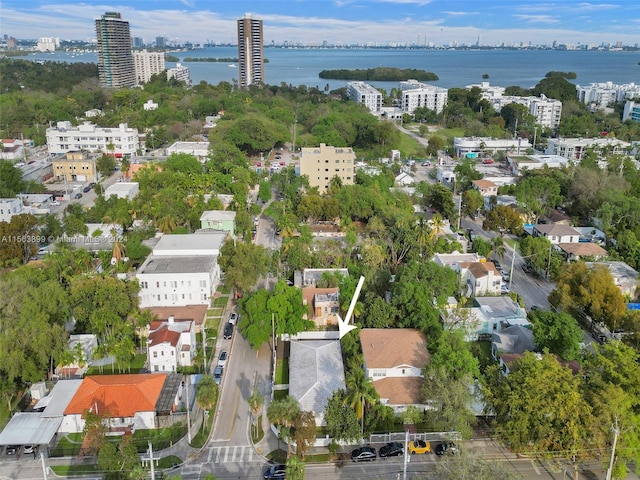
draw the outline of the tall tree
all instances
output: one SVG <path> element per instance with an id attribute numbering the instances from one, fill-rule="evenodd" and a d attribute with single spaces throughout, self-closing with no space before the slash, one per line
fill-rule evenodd
<path id="1" fill-rule="evenodd" d="M 329 399 L 325 408 L 325 420 L 327 424 L 327 433 L 335 442 L 343 441 L 351 443 L 355 442 L 362 437 L 361 426 L 356 411 L 348 406 L 346 399 L 346 392 L 343 390 L 336 390 Z"/>
<path id="2" fill-rule="evenodd" d="M 286 441 L 292 438 L 292 429 L 294 422 L 300 411 L 300 407 L 296 399 L 289 395 L 280 400 L 275 400 L 270 403 L 267 412 L 267 416 L 270 422 L 278 427 L 279 437 Z M 291 453 L 291 447 L 289 442 L 287 443 L 288 451 L 288 457 Z"/>
<path id="3" fill-rule="evenodd" d="M 582 330 L 575 319 L 569 314 L 562 312 L 536 311 L 532 316 L 532 328 L 535 342 L 538 347 L 542 349 L 547 349 L 552 353 L 556 354 L 561 358 L 565 360 L 577 360 L 580 354 L 580 344 L 583 338 L 583 334 Z"/>
<path id="4" fill-rule="evenodd" d="M 361 422 L 361 431 L 364 435 L 364 418 L 366 410 L 374 405 L 377 399 L 377 394 L 373 386 L 372 380 L 367 376 L 362 366 L 352 359 L 352 367 L 346 377 L 345 385 L 347 394 L 343 400 L 349 407 L 355 410 L 357 417 Z"/>
<path id="5" fill-rule="evenodd" d="M 294 432 L 293 437 L 296 443 L 296 454 L 303 459 L 307 450 L 312 446 L 316 438 L 316 422 L 314 413 L 310 411 L 300 411 L 294 420 L 293 425 Z"/>
<path id="6" fill-rule="evenodd" d="M 218 386 L 213 378 L 209 375 L 204 375 L 197 384 L 196 401 L 203 410 L 211 410 L 216 404 L 219 392 Z"/>

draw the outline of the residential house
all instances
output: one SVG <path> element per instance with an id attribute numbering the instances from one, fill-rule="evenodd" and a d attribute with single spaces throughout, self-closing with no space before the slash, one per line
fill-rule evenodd
<path id="1" fill-rule="evenodd" d="M 157 374 L 137 374 L 86 376 L 64 410 L 64 418 L 59 429 L 60 433 L 81 433 L 85 425 L 85 416 L 87 411 L 98 414 L 105 417 L 104 423 L 111 432 L 133 432 L 137 429 L 156 429 L 159 425 L 158 415 L 168 415 L 177 408 L 179 392 L 182 388 L 179 380 L 180 376 L 172 376 L 166 373 Z"/>
<path id="2" fill-rule="evenodd" d="M 339 288 L 327 288 L 303 287 L 302 290 L 303 303 L 308 309 L 307 319 L 313 321 L 317 327 L 324 327 L 328 325 L 337 325 L 337 316 L 339 312 Z"/>
<path id="3" fill-rule="evenodd" d="M 205 322 L 207 315 L 207 305 L 185 305 L 187 306 L 167 307 L 151 307 L 147 308 L 156 320 L 167 321 L 171 316 L 177 321 L 193 321 L 195 325 L 195 329 L 196 333 L 201 332 L 205 326 Z"/>
<path id="4" fill-rule="evenodd" d="M 632 299 L 635 299 L 638 293 L 638 287 L 640 284 L 639 272 L 634 269 L 624 262 L 620 261 L 609 261 L 605 262 L 587 262 L 587 264 L 590 268 L 594 268 L 598 266 L 602 266 L 607 268 L 611 274 L 616 285 L 624 295 Z"/>
<path id="5" fill-rule="evenodd" d="M 473 188 L 480 192 L 483 197 L 495 196 L 497 195 L 498 185 L 491 181 L 482 179 L 480 180 L 476 180 L 472 181 Z"/>
<path id="6" fill-rule="evenodd" d="M 468 297 L 472 297 L 484 295 L 500 295 L 502 286 L 502 276 L 493 263 L 494 262 L 476 262 L 470 263 L 464 262 L 460 264 L 461 270 L 461 278 L 465 288 L 464 294 Z"/>
<path id="7" fill-rule="evenodd" d="M 32 213 L 32 209 L 29 207 L 25 207 L 23 203 L 21 198 L 0 198 L 0 222 L 5 222 L 10 223 L 13 216 L 24 214 Z"/>
<path id="8" fill-rule="evenodd" d="M 564 212 L 550 207 L 540 219 L 540 223 L 547 224 L 555 224 L 562 225 L 571 226 L 572 222 L 571 217 Z"/>
<path id="9" fill-rule="evenodd" d="M 69 336 L 68 346 L 68 350 L 74 353 L 73 360 L 65 364 L 59 365 L 56 369 L 56 374 L 62 376 L 83 375 L 92 360 L 94 352 L 98 345 L 96 335 L 92 334 L 75 334 Z"/>
<path id="10" fill-rule="evenodd" d="M 210 142 L 184 142 L 180 141 L 174 143 L 166 149 L 166 155 L 177 154 L 188 154 L 197 158 L 200 162 L 204 163 L 208 157 L 209 154 Z"/>
<path id="11" fill-rule="evenodd" d="M 425 403 L 422 398 L 421 389 L 423 382 L 422 368 L 429 362 L 430 355 L 427 348 L 427 339 L 423 333 L 415 329 L 365 329 L 360 330 L 360 338 L 362 347 L 366 376 L 372 379 L 374 387 L 380 397 L 381 404 L 393 407 L 394 412 L 400 413 L 411 405 L 425 408 Z"/>
<path id="12" fill-rule="evenodd" d="M 600 260 L 608 256 L 608 251 L 596 243 L 590 242 L 580 242 L 578 243 L 560 243 L 556 246 L 561 252 L 567 261 L 573 261 L 586 258 L 597 260 Z"/>
<path id="13" fill-rule="evenodd" d="M 492 297 L 475 297 L 472 308 L 462 308 L 452 301 L 442 314 L 444 326 L 449 329 L 464 329 L 466 341 L 490 340 L 493 333 L 501 331 L 513 325 L 529 326 L 529 322 L 527 318 L 526 310 L 518 305 L 515 301 L 508 296 L 496 296 Z"/>
<path id="14" fill-rule="evenodd" d="M 188 305 L 209 305 L 211 298 L 220 282 L 220 270 L 217 260 L 222 244 L 229 234 L 225 232 L 202 232 L 190 234 L 163 235 L 152 248 L 152 253 L 137 271 L 136 276 L 141 288 L 139 293 L 140 307 L 184 307 Z"/>
<path id="15" fill-rule="evenodd" d="M 524 356 L 524 353 L 507 353 L 500 355 L 500 361 L 499 361 L 501 370 L 504 376 L 508 376 L 514 367 L 514 364 Z M 566 361 L 556 356 L 557 361 L 564 367 L 570 369 L 573 375 L 577 375 L 582 370 L 580 365 L 576 360 Z M 538 353 L 533 353 L 539 361 L 542 359 L 542 354 Z"/>
<path id="16" fill-rule="evenodd" d="M 412 185 L 415 183 L 415 179 L 408 173 L 406 172 L 401 172 L 400 174 L 395 177 L 395 184 L 399 186 L 407 186 Z"/>
<path id="17" fill-rule="evenodd" d="M 462 269 L 461 265 L 464 263 L 472 263 L 481 262 L 485 260 L 484 258 L 476 253 L 462 253 L 454 252 L 450 254 L 438 253 L 434 255 L 432 261 L 441 266 L 447 266 L 459 273 L 460 273 Z"/>
<path id="18" fill-rule="evenodd" d="M 147 346 L 149 367 L 149 371 L 154 372 L 176 372 L 178 367 L 188 367 L 192 365 L 195 354 L 196 344 L 195 323 L 191 320 L 176 321 L 175 317 L 170 316 L 167 321 L 155 321 L 150 324 L 147 340 Z"/>
<path id="19" fill-rule="evenodd" d="M 579 232 L 570 226 L 559 224 L 536 224 L 533 229 L 533 236 L 547 238 L 552 244 L 569 243 L 578 243 L 580 238 L 580 232 Z"/>
<path id="20" fill-rule="evenodd" d="M 104 197 L 108 199 L 112 196 L 116 196 L 117 198 L 124 199 L 133 200 L 137 195 L 139 191 L 139 183 L 135 182 L 118 182 L 113 184 L 106 188 L 104 193 Z"/>
<path id="21" fill-rule="evenodd" d="M 325 408 L 334 391 L 345 389 L 345 375 L 340 343 L 338 340 L 303 340 L 303 341 L 290 341 L 289 376 L 290 380 L 289 387 L 289 394 L 299 402 L 301 410 L 313 412 L 317 426 L 326 425 L 324 418 Z"/>
<path id="22" fill-rule="evenodd" d="M 7 160 L 22 160 L 26 158 L 26 154 L 23 142 L 19 139 L 5 139 L 0 140 L 1 144 L 0 153 L 0 159 Z"/>
<path id="23" fill-rule="evenodd" d="M 509 354 L 511 353 L 522 354 L 528 351 L 535 351 L 536 347 L 532 331 L 529 326 L 519 325 L 512 325 L 502 330 L 494 332 L 492 334 L 491 349 L 491 353 L 494 360 L 498 361 L 500 356 L 505 353 Z"/>
<path id="24" fill-rule="evenodd" d="M 200 218 L 201 225 L 201 229 L 230 232 L 229 233 L 231 237 L 235 237 L 235 224 L 236 212 L 227 210 L 208 210 L 203 212 Z"/>
<path id="25" fill-rule="evenodd" d="M 324 274 L 328 274 L 339 275 L 345 278 L 349 276 L 348 269 L 344 268 L 310 268 L 306 269 L 303 269 L 302 272 L 296 271 L 294 274 L 294 285 L 298 287 L 307 286 L 316 286 Z"/>

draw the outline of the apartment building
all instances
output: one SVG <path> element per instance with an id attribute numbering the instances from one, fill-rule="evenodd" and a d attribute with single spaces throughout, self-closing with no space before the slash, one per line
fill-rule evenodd
<path id="1" fill-rule="evenodd" d="M 381 112 L 383 101 L 381 92 L 372 86 L 364 82 L 358 81 L 347 83 L 347 95 L 350 100 L 363 104 L 368 108 L 370 112 L 377 114 Z"/>
<path id="2" fill-rule="evenodd" d="M 400 83 L 400 87 L 402 94 L 402 109 L 404 113 L 412 114 L 416 108 L 422 107 L 441 113 L 444 108 L 447 104 L 448 96 L 448 90 L 444 88 L 421 83 L 415 80 L 410 80 Z"/>
<path id="3" fill-rule="evenodd" d="M 167 69 L 167 79 L 169 80 L 173 78 L 179 81 L 183 81 L 187 86 L 191 86 L 190 69 L 178 62 L 175 67 Z"/>
<path id="4" fill-rule="evenodd" d="M 241 88 L 247 88 L 251 85 L 264 83 L 264 61 L 263 38 L 263 24 L 262 20 L 256 19 L 249 14 L 237 21 L 238 45 L 238 56 L 239 84 Z"/>
<path id="5" fill-rule="evenodd" d="M 49 155 L 62 155 L 74 151 L 99 152 L 112 155 L 119 158 L 134 155 L 140 147 L 138 130 L 130 127 L 125 123 L 120 125 L 116 128 L 109 127 L 105 128 L 96 126 L 90 122 L 85 122 L 78 126 L 73 126 L 70 121 L 57 122 L 55 127 L 46 128 L 46 136 Z"/>
<path id="6" fill-rule="evenodd" d="M 96 182 L 99 177 L 96 167 L 96 157 L 85 151 L 73 151 L 54 158 L 52 162 L 53 171 L 56 181 L 65 181 L 69 183 L 78 181 L 85 182 Z"/>
<path id="7" fill-rule="evenodd" d="M 506 139 L 502 139 L 487 137 L 454 137 L 453 145 L 456 157 L 467 156 L 470 158 L 474 158 L 483 153 L 496 153 L 500 151 L 505 152 L 525 153 L 532 146 L 527 138 Z"/>
<path id="8" fill-rule="evenodd" d="M 640 103 L 635 102 L 631 101 L 626 101 L 623 112 L 622 121 L 624 122 L 628 120 L 638 123 L 640 122 Z"/>
<path id="9" fill-rule="evenodd" d="M 350 185 L 354 184 L 355 174 L 355 162 L 356 156 L 352 148 L 348 147 L 338 148 L 321 143 L 319 147 L 302 148 L 300 156 L 300 175 L 306 175 L 309 179 L 309 183 L 310 187 L 318 187 L 320 193 L 324 193 L 329 187 L 332 178 L 337 176 L 341 181 L 343 185 Z"/>
<path id="10" fill-rule="evenodd" d="M 59 38 L 49 37 L 42 37 L 37 41 L 36 50 L 40 52 L 52 52 L 56 50 L 60 46 L 60 42 Z"/>
<path id="11" fill-rule="evenodd" d="M 632 99 L 640 96 L 640 86 L 633 83 L 619 85 L 609 81 L 601 83 L 591 83 L 588 85 L 576 85 L 576 91 L 578 100 L 588 105 L 592 105 L 592 109 L 602 109 L 614 103 L 623 101 L 627 99 Z"/>
<path id="12" fill-rule="evenodd" d="M 129 22 L 123 20 L 119 12 L 107 12 L 95 21 L 97 43 L 99 80 L 102 87 L 115 88 L 130 87 L 136 85 L 136 74 L 131 47 L 131 39 Z"/>
<path id="13" fill-rule="evenodd" d="M 580 161 L 587 151 L 592 150 L 596 152 L 600 159 L 604 153 L 613 154 L 625 154 L 632 145 L 628 142 L 612 138 L 548 138 L 545 154 L 556 155 L 575 161 Z"/>
<path id="14" fill-rule="evenodd" d="M 161 73 L 165 70 L 165 63 L 164 52 L 149 52 L 146 50 L 141 51 L 133 51 L 133 57 L 137 84 L 148 83 L 153 75 Z"/>

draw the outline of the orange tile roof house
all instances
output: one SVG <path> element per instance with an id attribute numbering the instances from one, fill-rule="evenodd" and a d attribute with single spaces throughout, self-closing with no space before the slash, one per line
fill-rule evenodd
<path id="1" fill-rule="evenodd" d="M 86 410 L 107 417 L 109 429 L 116 430 L 154 429 L 159 424 L 156 420 L 157 412 L 166 408 L 161 405 L 161 397 L 168 393 L 171 401 L 175 398 L 175 392 L 166 392 L 165 385 L 168 378 L 168 374 L 128 374 L 126 375 L 110 375 L 88 376 L 84 378 L 80 386 L 64 411 L 64 418 L 60 429 L 62 433 L 75 433 L 82 432 L 85 424 L 84 418 Z"/>
<path id="2" fill-rule="evenodd" d="M 493 182 L 488 180 L 481 179 L 479 180 L 473 180 L 472 183 L 474 188 L 480 192 L 483 197 L 488 196 L 493 196 L 497 195 L 498 185 Z"/>
<path id="3" fill-rule="evenodd" d="M 363 352 L 366 375 L 373 380 L 373 385 L 380 397 L 382 403 L 393 408 L 396 413 L 401 413 L 408 405 L 424 406 L 420 391 L 423 382 L 422 375 L 422 369 L 429 361 L 430 356 L 427 347 L 427 340 L 425 335 L 416 329 L 363 329 L 359 332 Z"/>

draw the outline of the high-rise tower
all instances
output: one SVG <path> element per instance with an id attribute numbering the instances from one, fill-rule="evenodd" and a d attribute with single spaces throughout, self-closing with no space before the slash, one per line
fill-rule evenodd
<path id="1" fill-rule="evenodd" d="M 260 84 L 264 82 L 264 61 L 263 38 L 263 25 L 262 20 L 252 18 L 250 14 L 246 14 L 245 16 L 237 21 L 238 31 L 238 52 L 239 86 L 247 89 L 250 84 Z"/>
<path id="2" fill-rule="evenodd" d="M 135 68 L 131 48 L 131 40 L 129 22 L 122 20 L 119 12 L 107 12 L 95 21 L 98 50 L 98 63 L 100 86 L 117 88 L 134 86 L 136 82 Z"/>

